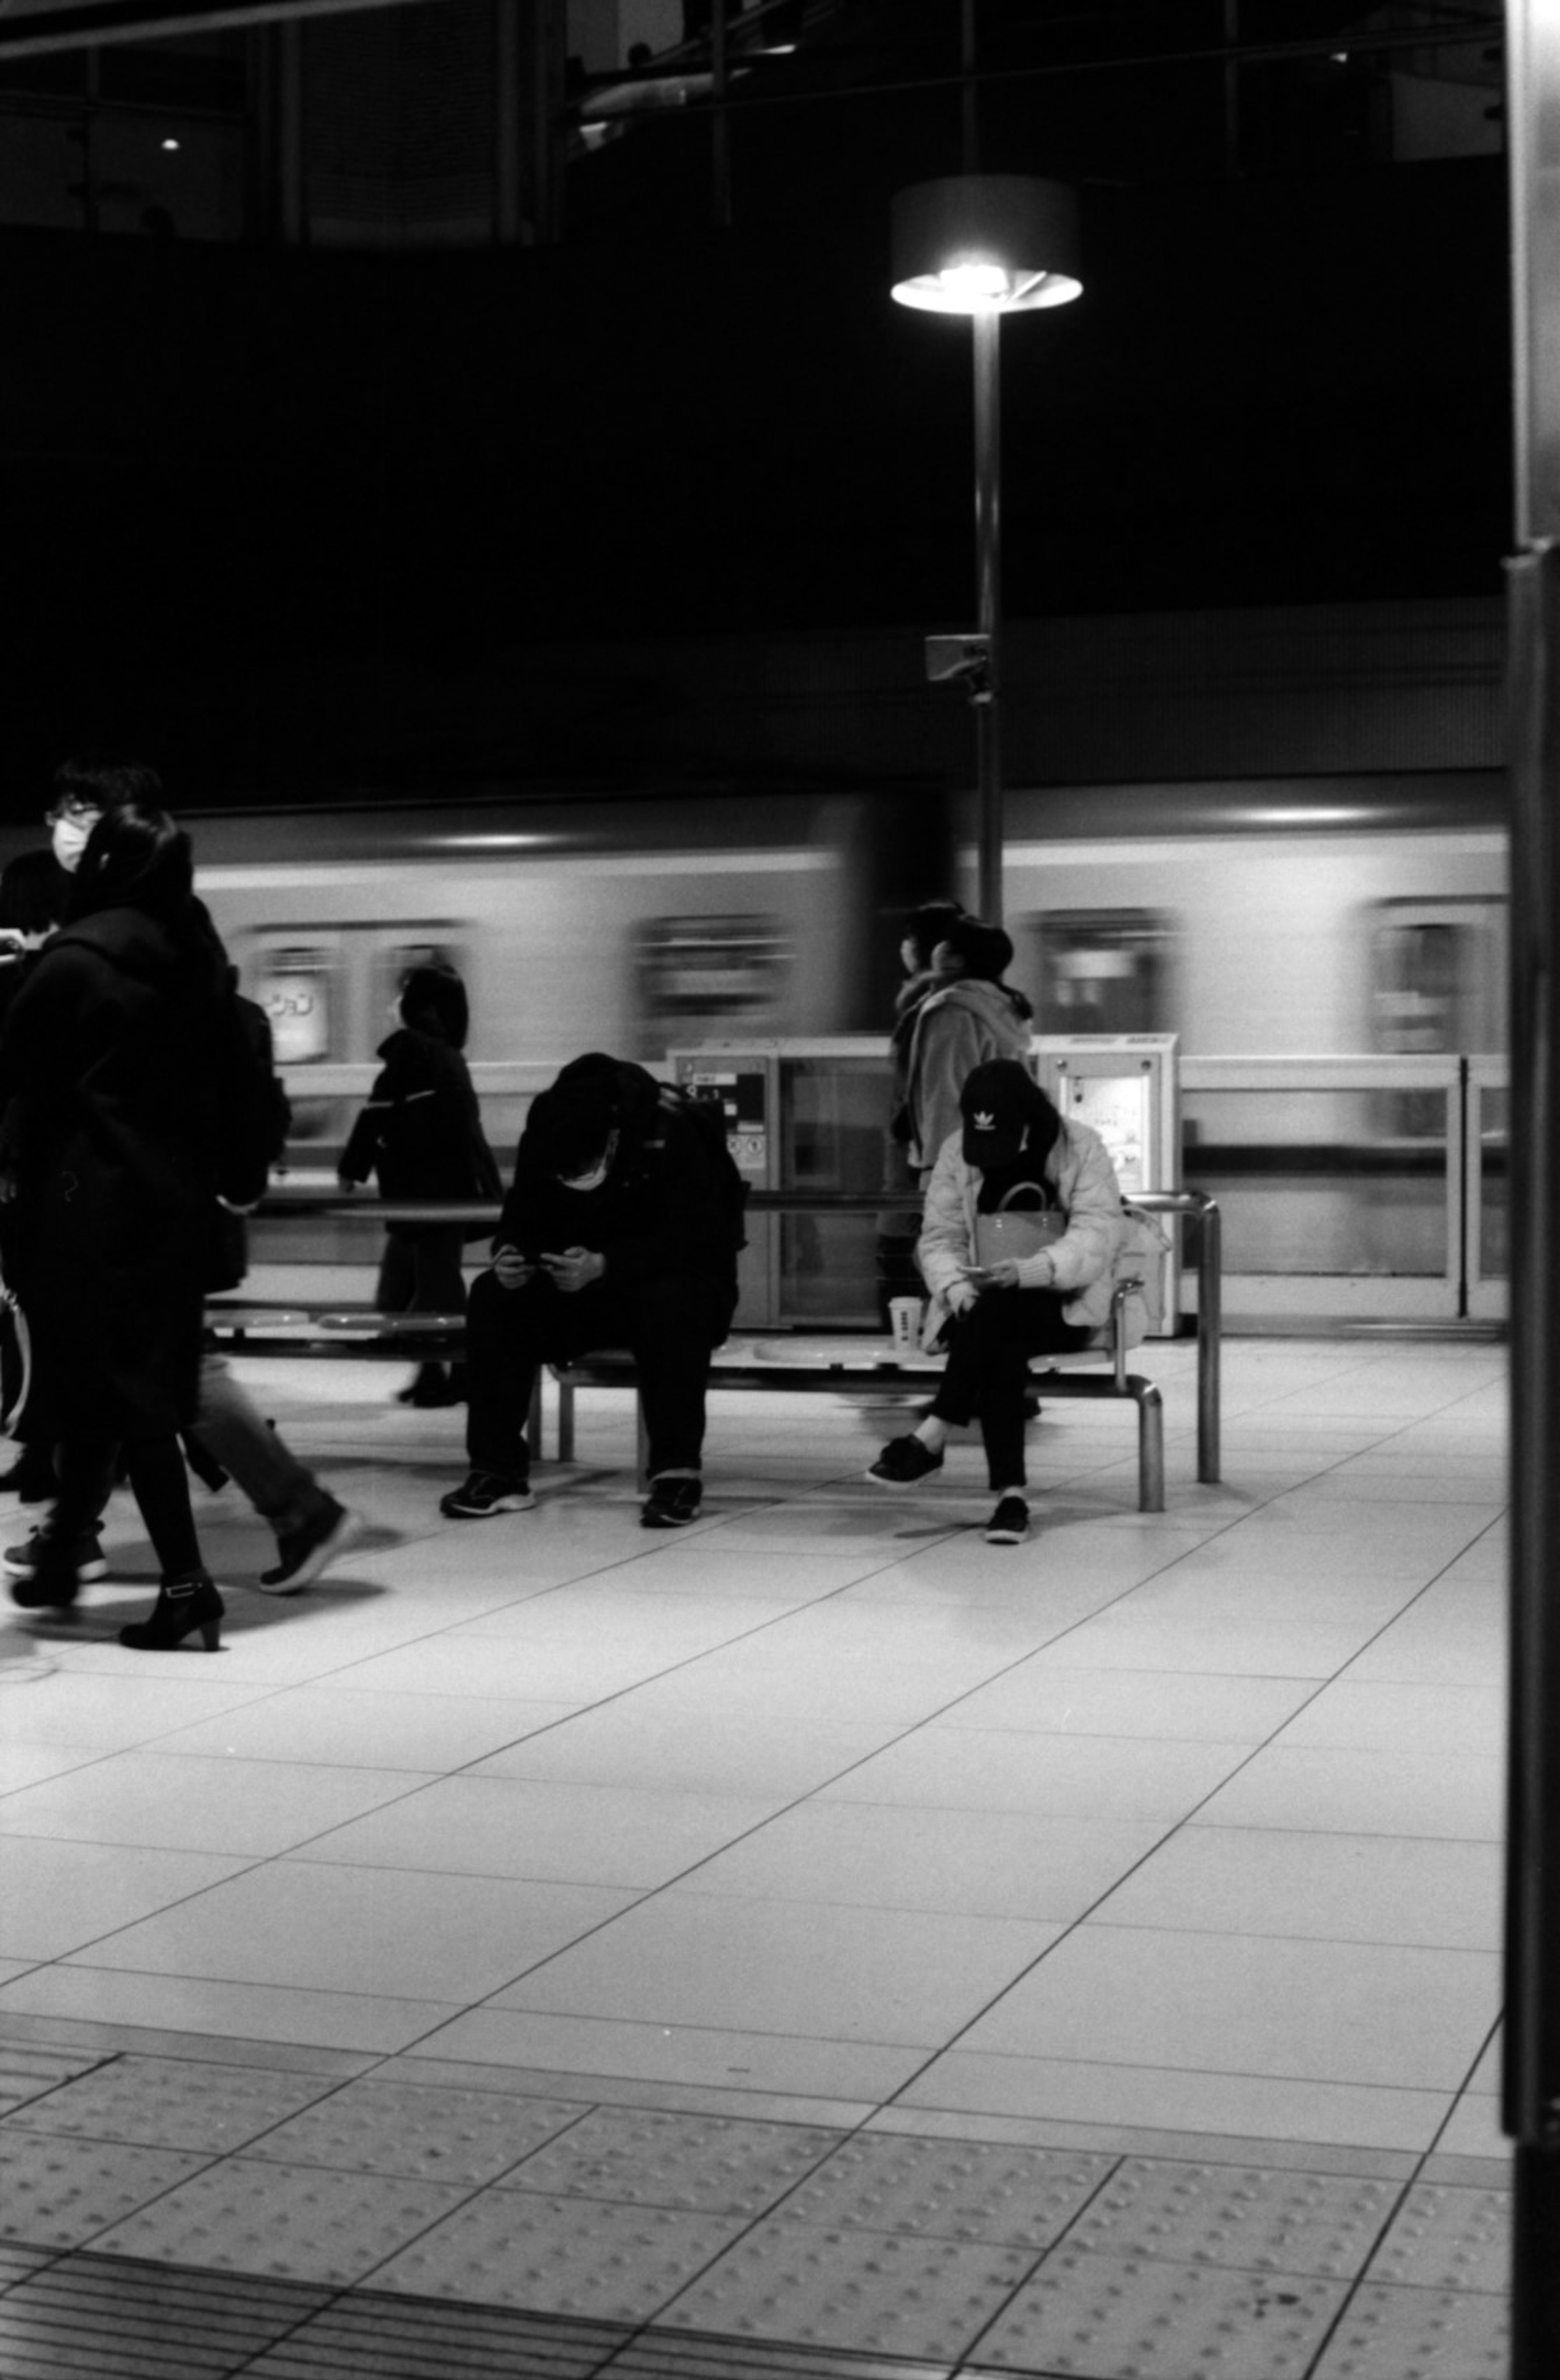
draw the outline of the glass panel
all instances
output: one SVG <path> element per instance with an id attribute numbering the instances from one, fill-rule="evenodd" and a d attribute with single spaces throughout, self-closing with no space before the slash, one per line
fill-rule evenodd
<path id="1" fill-rule="evenodd" d="M 1508 1172 L 1509 1091 L 1484 1087 L 1480 1098 L 1481 1142 L 1479 1152 L 1481 1224 L 1479 1255 L 1479 1276 L 1487 1281 L 1509 1277 Z"/>
<path id="2" fill-rule="evenodd" d="M 1401 1133 L 1398 1094 L 1371 1090 L 1258 1092 L 1233 1090 L 1183 1096 L 1183 1174 L 1185 1186 L 1216 1196 L 1224 1217 L 1224 1263 L 1227 1272 L 1308 1275 L 1363 1274 L 1444 1277 L 1446 1269 L 1447 1196 L 1446 1095 L 1433 1095 L 1439 1132 L 1422 1136 Z"/>
<path id="3" fill-rule="evenodd" d="M 782 1060 L 780 1073 L 780 1187 L 873 1195 L 884 1188 L 889 1082 L 887 1056 Z M 876 1215 L 803 1215 L 781 1218 L 780 1314 L 782 1323 L 804 1321 L 856 1328 L 877 1326 Z"/>

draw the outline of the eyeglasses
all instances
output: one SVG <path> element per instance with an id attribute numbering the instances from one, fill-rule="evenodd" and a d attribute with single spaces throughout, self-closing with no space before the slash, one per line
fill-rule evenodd
<path id="1" fill-rule="evenodd" d="M 67 798 L 55 802 L 45 814 L 46 822 L 91 826 L 103 815 L 100 807 L 79 799 Z"/>

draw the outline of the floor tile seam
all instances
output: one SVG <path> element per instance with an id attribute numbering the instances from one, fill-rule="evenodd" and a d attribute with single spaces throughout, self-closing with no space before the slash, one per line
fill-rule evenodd
<path id="1" fill-rule="evenodd" d="M 1440 2145 L 1464 2101 L 1470 2095 L 1473 2077 L 1491 2050 L 1506 2020 L 1506 2009 L 1503 2002 L 1469 2063 L 1462 2079 L 1429 2143 L 1420 2155 L 1410 2180 L 1411 2186 L 1418 2185 L 1430 2161 L 1442 2153 Z M 1498 2087 L 1495 2093 L 1473 2095 L 1502 2097 Z"/>
<path id="2" fill-rule="evenodd" d="M 1218 2079 L 1300 2088 L 1363 2092 L 1404 2098 L 1433 2098 L 1446 2103 L 1449 2111 L 1461 2095 L 1461 2086 L 1421 2080 L 1405 2082 L 1298 2071 L 1280 2067 L 1214 2066 L 1206 2062 L 1184 2062 L 1162 2055 L 1150 2064 L 1138 2059 L 1107 2057 L 1096 2051 L 1087 2056 L 1065 2055 L 1058 2051 L 986 2047 L 961 2054 L 992 2062 L 1054 2065 L 1067 2068 Z M 957 2039 L 937 2053 L 883 2105 L 897 2111 L 904 2093 L 912 2088 L 931 2065 L 959 2047 Z M 1318 2144 L 1343 2154 L 1377 2145 L 1354 2140 Z M 981 2111 L 938 2108 L 931 2112 L 956 2118 L 961 2112 L 978 2116 Z M 1275 2144 L 1291 2145 L 1287 2135 L 1277 2135 Z"/>

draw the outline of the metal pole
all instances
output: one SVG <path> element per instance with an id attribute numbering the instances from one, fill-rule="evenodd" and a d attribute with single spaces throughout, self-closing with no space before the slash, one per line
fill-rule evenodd
<path id="1" fill-rule="evenodd" d="M 729 51 L 726 9 L 728 0 L 714 0 L 711 19 L 712 107 L 711 112 L 712 164 L 712 207 L 717 227 L 729 230 L 732 224 L 732 202 L 729 100 Z"/>
<path id="2" fill-rule="evenodd" d="M 1000 594 L 1000 409 L 999 402 L 1000 313 L 994 306 L 973 313 L 977 627 L 988 643 L 988 678 L 974 697 L 977 744 L 978 838 L 978 911 L 991 923 L 1002 922 L 1003 798 L 999 718 L 1001 599 Z"/>
<path id="3" fill-rule="evenodd" d="M 1560 2260 L 1554 2250 L 1560 2210 L 1560 1901 L 1545 1852 L 1560 1835 L 1560 1625 L 1552 1586 L 1560 1560 L 1560 1468 L 1554 1460 L 1554 1373 L 1560 1337 L 1560 1269 L 1554 1261 L 1554 1222 L 1560 1188 L 1560 976 L 1555 964 L 1555 924 L 1560 916 L 1560 834 L 1556 834 L 1555 795 L 1560 781 L 1560 549 L 1548 544 L 1510 565 L 1511 731 L 1513 771 L 1511 900 L 1512 1122 L 1510 1135 L 1512 1445 L 1510 1751 L 1506 1925 L 1507 2014 L 1503 2085 L 1503 2121 L 1516 2139 L 1512 2373 L 1515 2380 L 1547 2380 L 1560 2366 Z"/>

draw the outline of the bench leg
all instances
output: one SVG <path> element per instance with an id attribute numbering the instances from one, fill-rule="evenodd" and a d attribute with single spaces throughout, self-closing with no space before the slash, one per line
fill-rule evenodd
<path id="1" fill-rule="evenodd" d="M 569 1379 L 560 1379 L 558 1386 L 558 1460 L 562 1463 L 573 1462 L 574 1456 L 574 1385 Z"/>
<path id="2" fill-rule="evenodd" d="M 1161 1513 L 1166 1510 L 1163 1434 L 1163 1400 L 1158 1385 L 1140 1377 L 1129 1381 L 1139 1408 L 1140 1512 Z"/>
<path id="3" fill-rule="evenodd" d="M 636 1430 L 636 1457 L 638 1480 L 641 1490 L 647 1490 L 649 1486 L 649 1439 L 642 1396 L 636 1390 L 635 1394 Z"/>
<path id="4" fill-rule="evenodd" d="M 545 1414 L 543 1398 L 541 1371 L 538 1367 L 528 1413 L 526 1426 L 526 1442 L 531 1461 L 536 1462 L 545 1458 Z"/>

